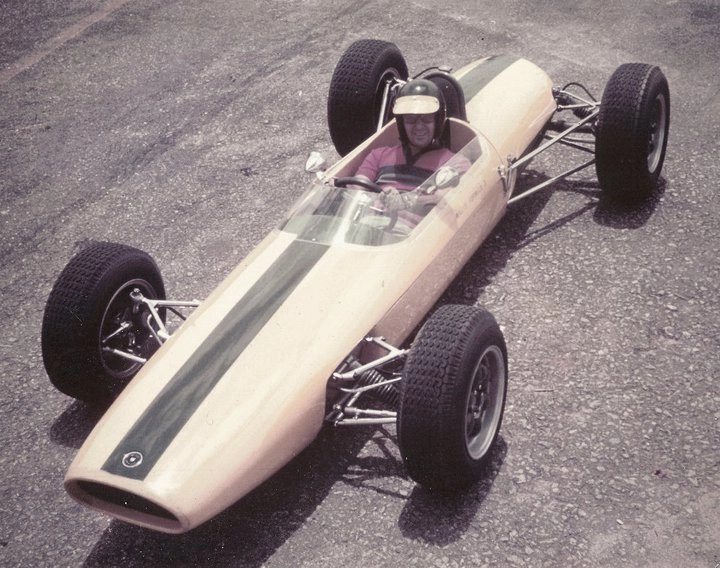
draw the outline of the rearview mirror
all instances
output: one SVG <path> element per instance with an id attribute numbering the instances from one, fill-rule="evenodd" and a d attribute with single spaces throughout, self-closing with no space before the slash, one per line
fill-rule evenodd
<path id="1" fill-rule="evenodd" d="M 435 176 L 434 185 L 439 189 L 455 186 L 459 180 L 459 172 L 455 168 L 448 166 L 443 166 L 436 172 Z"/>
<path id="2" fill-rule="evenodd" d="M 309 173 L 314 173 L 318 174 L 324 172 L 327 168 L 327 163 L 323 155 L 316 151 L 312 151 L 309 155 L 306 161 L 305 166 L 305 171 Z"/>
<path id="3" fill-rule="evenodd" d="M 437 170 L 433 178 L 432 182 L 424 191 L 425 194 L 431 194 L 440 189 L 444 189 L 450 187 L 454 187 L 459 182 L 460 174 L 456 169 L 450 166 L 444 166 Z"/>

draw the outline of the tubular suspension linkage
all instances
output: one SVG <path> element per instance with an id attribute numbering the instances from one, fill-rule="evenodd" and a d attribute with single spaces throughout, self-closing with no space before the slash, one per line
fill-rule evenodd
<path id="1" fill-rule="evenodd" d="M 408 349 L 399 349 L 389 344 L 381 337 L 367 337 L 365 341 L 381 347 L 387 354 L 363 365 L 353 357 L 349 357 L 338 372 L 333 373 L 331 382 L 342 394 L 340 400 L 335 403 L 325 420 L 336 426 L 372 425 L 396 423 L 397 412 L 392 410 L 364 408 L 357 406 L 359 400 L 365 393 L 396 408 L 399 398 L 397 383 L 402 380 L 401 376 L 393 374 L 388 378 L 384 366 L 405 359 Z"/>
<path id="2" fill-rule="evenodd" d="M 559 133 L 555 135 L 546 134 L 546 141 L 530 152 L 517 159 L 512 161 L 509 168 L 511 172 L 523 166 L 539 154 L 558 143 L 580 151 L 593 154 L 593 158 L 563 172 L 507 200 L 509 205 L 527 197 L 555 183 L 589 167 L 595 164 L 594 151 L 591 147 L 592 140 L 587 138 L 569 138 L 573 134 L 594 135 L 595 122 L 599 113 L 600 104 L 590 92 L 582 85 L 578 83 L 571 83 L 560 89 L 552 89 L 557 103 L 557 113 L 570 110 L 579 120 L 575 121 L 553 120 L 549 124 L 548 129 Z M 583 90 L 588 97 L 580 96 L 567 90 L 571 85 Z"/>
<path id="3" fill-rule="evenodd" d="M 170 311 L 183 321 L 187 318 L 179 309 L 186 308 L 197 308 L 200 304 L 199 300 L 185 301 L 160 300 L 147 298 L 136 288 L 129 294 L 133 304 L 131 309 L 136 315 L 146 309 L 147 315 L 141 320 L 143 325 L 157 342 L 159 347 L 172 336 L 160 314 L 162 310 Z M 105 345 L 102 350 L 134 362 L 145 364 L 148 358 L 139 356 L 131 352 L 109 347 Z M 123 321 L 115 331 L 103 338 L 103 344 L 107 343 L 109 339 L 132 330 L 133 324 L 128 321 Z"/>

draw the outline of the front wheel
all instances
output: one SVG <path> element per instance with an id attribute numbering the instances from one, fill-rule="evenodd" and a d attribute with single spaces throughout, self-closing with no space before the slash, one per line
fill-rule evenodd
<path id="1" fill-rule="evenodd" d="M 670 97 L 667 79 L 658 67 L 639 63 L 628 63 L 620 66 L 610 78 L 603 94 L 596 128 L 596 171 L 601 188 L 606 194 L 631 200 L 648 196 L 656 189 L 664 161 L 668 138 L 670 118 Z"/>
<path id="2" fill-rule="evenodd" d="M 421 328 L 410 350 L 403 374 L 402 391 L 397 427 L 400 451 L 409 474 L 417 482 L 431 489 L 449 490 L 462 488 L 479 480 L 485 472 L 491 449 L 498 435 L 504 411 L 508 377 L 507 352 L 503 334 L 492 315 L 484 309 L 458 305 L 440 307 Z"/>
<path id="3" fill-rule="evenodd" d="M 141 360 L 147 359 L 160 345 L 148 326 L 148 311 L 132 300 L 131 294 L 135 289 L 148 299 L 165 299 L 164 285 L 157 265 L 147 253 L 129 246 L 108 242 L 95 242 L 73 257 L 57 279 L 47 301 L 42 324 L 41 343 L 43 361 L 50 380 L 56 388 L 65 394 L 92 404 L 106 405 L 113 399 L 142 366 Z M 118 352 L 128 354 L 136 359 L 120 356 Z"/>

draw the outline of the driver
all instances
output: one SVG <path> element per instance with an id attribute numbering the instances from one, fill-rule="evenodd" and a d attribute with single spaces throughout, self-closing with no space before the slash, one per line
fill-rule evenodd
<path id="1" fill-rule="evenodd" d="M 374 182 L 383 187 L 388 207 L 395 209 L 410 207 L 417 202 L 436 203 L 441 198 L 437 194 L 417 196 L 404 193 L 416 188 L 443 165 L 451 165 L 460 173 L 465 172 L 471 164 L 464 156 L 456 155 L 449 149 L 449 131 L 444 98 L 439 88 L 431 81 L 424 79 L 414 79 L 402 86 L 393 107 L 400 137 L 400 145 L 374 148 L 366 157 L 356 172 L 356 176 Z"/>

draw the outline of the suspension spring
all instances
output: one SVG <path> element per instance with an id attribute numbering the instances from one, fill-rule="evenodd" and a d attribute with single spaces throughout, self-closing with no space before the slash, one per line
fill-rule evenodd
<path id="1" fill-rule="evenodd" d="M 399 407 L 400 393 L 396 383 L 381 385 L 377 388 L 367 391 L 367 394 L 386 404 L 394 408 Z M 371 369 L 361 374 L 358 378 L 358 382 L 360 386 L 367 386 L 381 384 L 389 379 L 375 369 Z"/>

